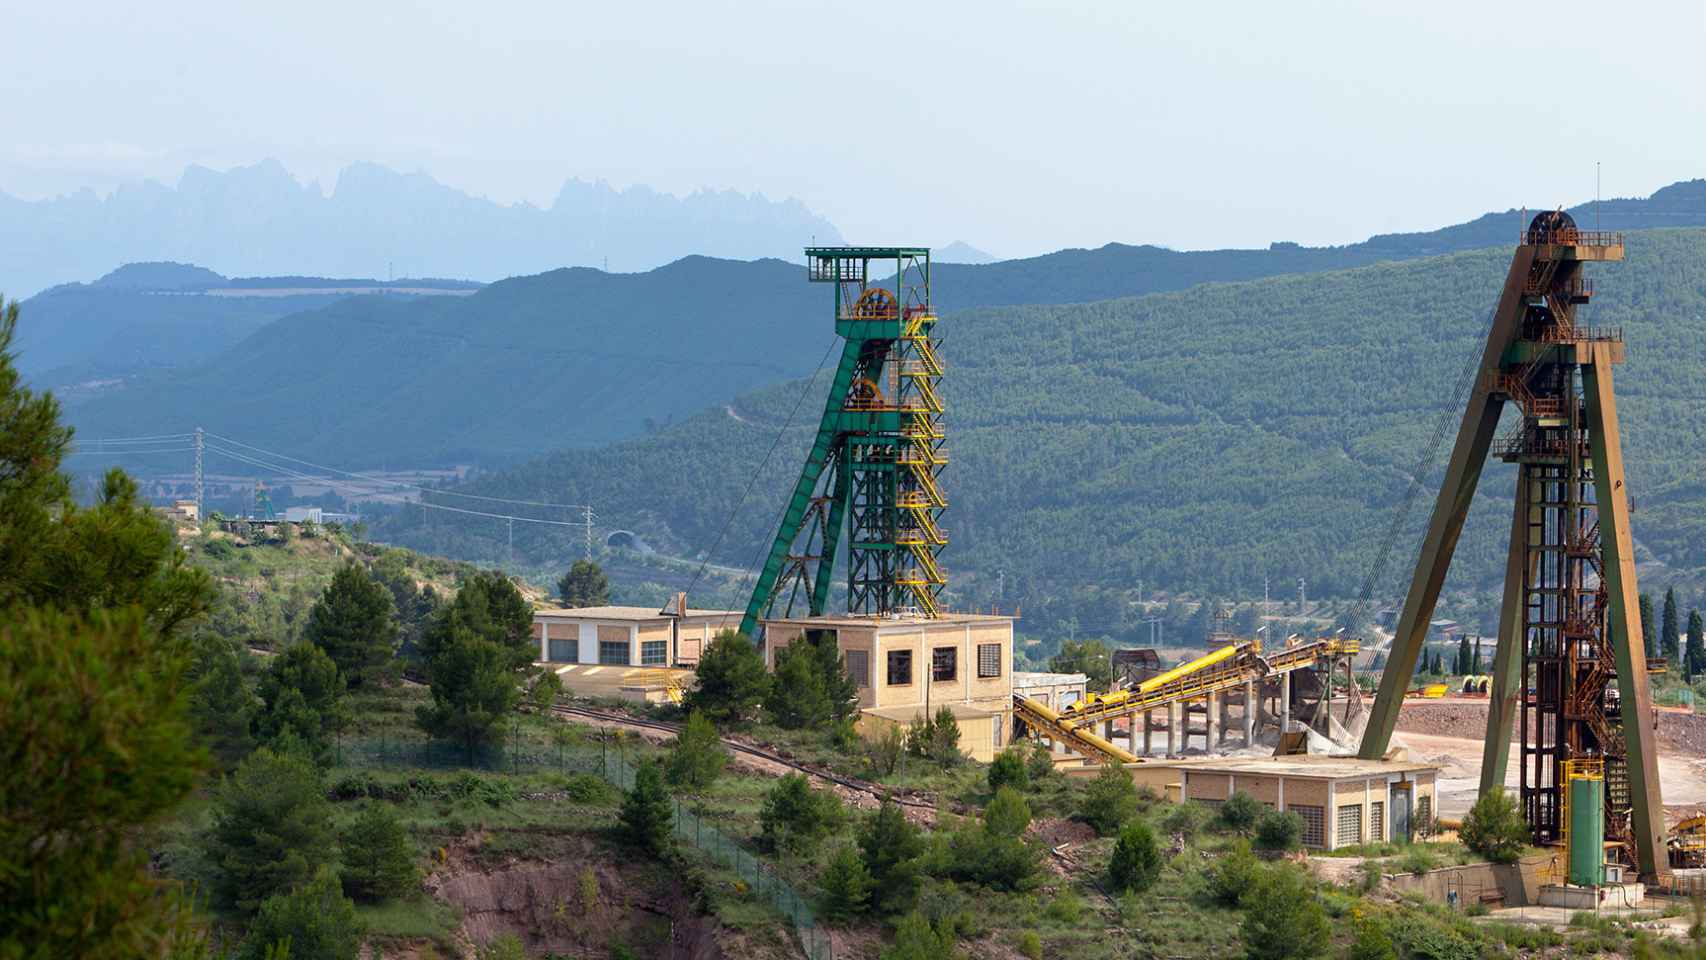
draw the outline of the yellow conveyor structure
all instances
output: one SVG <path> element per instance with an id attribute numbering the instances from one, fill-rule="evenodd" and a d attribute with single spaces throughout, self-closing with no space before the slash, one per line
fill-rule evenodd
<path id="1" fill-rule="evenodd" d="M 1096 725 L 1157 709 L 1175 701 L 1199 699 L 1213 693 L 1234 689 L 1274 673 L 1285 673 L 1312 667 L 1324 660 L 1359 652 L 1360 641 L 1330 638 L 1284 648 L 1264 657 L 1257 641 L 1228 645 L 1145 681 L 1131 689 L 1093 695 L 1058 712 L 1018 694 L 1014 694 L 1014 713 L 1036 732 L 1098 762 L 1141 763 L 1140 757 L 1093 733 Z"/>

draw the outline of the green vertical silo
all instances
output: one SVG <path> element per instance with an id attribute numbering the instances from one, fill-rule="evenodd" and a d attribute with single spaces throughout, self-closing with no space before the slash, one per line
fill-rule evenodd
<path id="1" fill-rule="evenodd" d="M 1594 886 L 1603 883 L 1604 835 L 1604 815 L 1603 811 L 1604 781 L 1597 777 L 1577 777 L 1567 780 L 1568 798 L 1568 882 L 1575 885 Z"/>

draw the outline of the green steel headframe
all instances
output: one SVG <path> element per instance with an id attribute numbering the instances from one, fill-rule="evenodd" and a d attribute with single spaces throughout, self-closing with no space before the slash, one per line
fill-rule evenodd
<path id="1" fill-rule="evenodd" d="M 923 616 L 935 616 L 945 579 L 935 556 L 947 542 L 938 521 L 946 502 L 936 478 L 946 460 L 942 450 L 941 401 L 937 386 L 942 370 L 933 334 L 936 320 L 930 297 L 930 253 L 924 247 L 811 247 L 806 249 L 809 281 L 834 284 L 835 330 L 845 340 L 814 443 L 793 491 L 743 617 L 741 631 L 756 638 L 761 620 L 773 616 L 780 603 L 783 616 L 824 613 L 842 533 L 846 531 L 848 604 L 851 613 L 879 615 L 915 609 Z M 893 263 L 892 289 L 871 284 L 873 263 L 883 270 Z"/>

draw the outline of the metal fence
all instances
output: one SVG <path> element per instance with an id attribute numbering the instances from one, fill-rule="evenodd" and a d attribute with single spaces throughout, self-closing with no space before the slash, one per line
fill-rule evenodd
<path id="1" fill-rule="evenodd" d="M 633 789 L 635 768 L 618 745 L 601 737 L 597 745 L 519 741 L 470 747 L 449 742 L 414 739 L 372 738 L 340 742 L 336 749 L 336 766 L 354 768 L 415 768 L 520 773 L 524 772 L 595 773 L 625 791 Z M 754 891 L 791 922 L 809 960 L 834 960 L 830 936 L 818 923 L 808 901 L 770 867 L 699 817 L 675 798 L 673 828 L 676 835 L 708 855 L 714 861 L 731 869 Z"/>
<path id="2" fill-rule="evenodd" d="M 712 860 L 734 870 L 753 892 L 764 898 L 791 923 L 809 960 L 833 960 L 833 948 L 830 936 L 817 922 L 809 903 L 768 865 L 742 848 L 685 806 L 679 798 L 675 798 L 672 826 L 676 835 L 707 854 Z M 617 750 L 604 752 L 602 773 L 607 780 L 624 790 L 633 789 L 635 769 Z"/>

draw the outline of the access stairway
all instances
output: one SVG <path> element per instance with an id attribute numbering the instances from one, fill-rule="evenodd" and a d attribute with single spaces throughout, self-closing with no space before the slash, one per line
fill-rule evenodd
<path id="1" fill-rule="evenodd" d="M 1040 736 L 1047 737 L 1096 762 L 1139 763 L 1142 759 L 1092 732 L 1098 724 L 1131 717 L 1183 700 L 1192 700 L 1243 687 L 1246 683 L 1315 666 L 1322 661 L 1354 654 L 1360 651 L 1360 641 L 1330 638 L 1284 648 L 1266 657 L 1261 655 L 1259 641 L 1227 646 L 1126 690 L 1095 696 L 1057 712 L 1020 694 L 1014 694 L 1015 714 Z"/>

